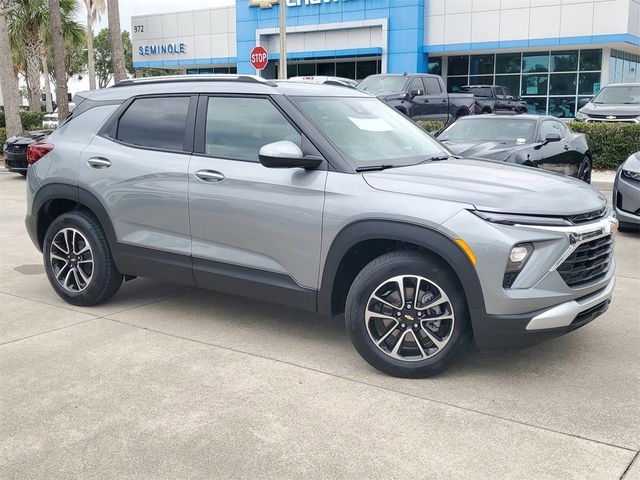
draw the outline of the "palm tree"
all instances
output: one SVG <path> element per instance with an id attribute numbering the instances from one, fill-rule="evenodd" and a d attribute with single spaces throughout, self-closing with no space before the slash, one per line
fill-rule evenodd
<path id="1" fill-rule="evenodd" d="M 12 49 L 23 49 L 27 68 L 27 76 L 29 87 L 31 110 L 41 111 L 40 89 L 41 59 L 41 45 L 49 35 L 50 30 L 49 13 L 49 8 L 47 0 L 13 0 L 14 8 L 9 14 L 9 33 Z M 64 35 L 66 29 L 73 24 L 75 29 L 78 24 L 73 19 L 76 14 L 78 6 L 75 0 L 60 0 L 61 20 Z"/>
<path id="2" fill-rule="evenodd" d="M 7 137 L 10 137 L 19 134 L 21 130 L 21 122 L 19 112 L 18 93 L 18 84 L 13 69 L 13 65 L 12 54 L 10 48 L 9 35 L 7 23 L 7 16 L 9 12 L 5 7 L 5 3 L 0 0 L 0 89 L 3 98 L 5 113 L 5 122 Z"/>
<path id="3" fill-rule="evenodd" d="M 119 15 L 119 5 L 118 0 L 107 0 L 108 16 L 108 22 L 111 44 L 114 79 L 115 83 L 116 83 L 127 78 L 124 55 L 124 50 L 122 42 Z"/>
<path id="4" fill-rule="evenodd" d="M 100 21 L 102 13 L 104 13 L 106 5 L 104 0 L 84 0 L 87 13 L 87 52 L 89 84 L 90 90 L 96 90 L 95 68 L 95 64 L 93 48 L 93 25 L 96 21 Z"/>
<path id="5" fill-rule="evenodd" d="M 69 113 L 68 96 L 68 91 L 66 79 L 66 73 L 65 60 L 66 56 L 65 43 L 63 35 L 63 30 L 60 0 L 48 0 L 49 8 L 50 29 L 53 52 L 56 82 L 56 97 L 58 105 L 58 120 L 60 124 L 65 120 Z"/>

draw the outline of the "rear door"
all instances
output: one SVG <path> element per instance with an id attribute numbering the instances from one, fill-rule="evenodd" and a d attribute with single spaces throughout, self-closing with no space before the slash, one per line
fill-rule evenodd
<path id="1" fill-rule="evenodd" d="M 96 135 L 81 155 L 78 170 L 78 185 L 96 196 L 110 216 L 118 242 L 117 249 L 128 256 L 156 258 L 177 256 L 186 268 L 181 271 L 189 280 L 191 246 L 188 207 L 188 167 L 193 141 L 193 125 L 198 96 L 184 95 L 138 96 L 124 103 L 102 133 Z M 149 272 L 135 268 L 126 272 L 142 275 Z M 170 270 L 164 270 L 152 276 L 172 275 Z"/>
<path id="2" fill-rule="evenodd" d="M 448 114 L 449 110 L 448 97 L 447 93 L 443 90 L 440 82 L 434 77 L 422 77 L 425 85 L 426 96 L 429 106 L 428 120 L 436 120 L 444 122 L 448 122 Z"/>
<path id="3" fill-rule="evenodd" d="M 220 274 L 256 285 L 253 296 L 259 296 L 265 284 L 294 296 L 300 292 L 300 302 L 306 302 L 304 291 L 317 289 L 320 258 L 320 247 L 325 183 L 327 175 L 326 165 L 316 170 L 266 168 L 258 161 L 258 152 L 263 145 L 276 141 L 289 140 L 299 145 L 306 154 L 319 154 L 276 103 L 268 96 L 221 96 L 200 96 L 194 153 L 189 166 L 189 213 L 192 235 L 194 275 L 199 285 L 225 290 L 226 285 L 220 283 Z"/>

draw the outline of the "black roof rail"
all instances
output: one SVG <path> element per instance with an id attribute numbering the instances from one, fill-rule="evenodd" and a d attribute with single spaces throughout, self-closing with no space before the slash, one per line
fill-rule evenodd
<path id="1" fill-rule="evenodd" d="M 269 86 L 278 86 L 275 82 L 254 75 L 218 74 L 200 74 L 196 75 L 178 75 L 134 78 L 122 80 L 111 87 L 119 87 L 146 84 L 174 83 L 187 82 L 210 82 L 215 81 L 236 82 L 262 84 Z"/>

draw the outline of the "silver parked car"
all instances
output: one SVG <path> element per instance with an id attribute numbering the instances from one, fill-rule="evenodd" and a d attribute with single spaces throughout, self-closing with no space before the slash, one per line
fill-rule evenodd
<path id="1" fill-rule="evenodd" d="M 613 202 L 616 215 L 620 223 L 620 227 L 629 230 L 640 230 L 640 152 L 636 152 L 630 156 L 619 168 L 614 182 L 613 193 Z"/>
<path id="2" fill-rule="evenodd" d="M 294 306 L 328 315 L 344 315 L 349 335 L 360 355 L 375 367 L 394 376 L 415 377 L 434 375 L 453 364 L 473 337 L 480 348 L 526 345 L 579 328 L 607 310 L 614 284 L 613 233 L 617 224 L 602 195 L 584 182 L 535 169 L 489 161 L 453 158 L 448 150 L 402 114 L 367 93 L 337 86 L 268 81 L 243 75 L 131 79 L 109 88 L 78 95 L 72 118 L 53 133 L 47 143 L 30 146 L 26 227 L 35 245 L 42 250 L 46 273 L 55 292 L 70 304 L 91 305 L 106 301 L 120 289 L 124 277 L 148 276 Z"/>

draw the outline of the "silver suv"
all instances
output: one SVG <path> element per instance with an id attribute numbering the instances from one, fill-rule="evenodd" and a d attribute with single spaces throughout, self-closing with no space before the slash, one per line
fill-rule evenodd
<path id="1" fill-rule="evenodd" d="M 79 94 L 73 116 L 43 143 L 29 149 L 27 228 L 35 245 L 42 251 L 47 275 L 58 296 L 75 305 L 93 305 L 113 297 L 125 279 L 148 276 L 294 306 L 328 315 L 344 314 L 348 333 L 361 356 L 374 367 L 395 376 L 420 377 L 436 374 L 454 363 L 473 337 L 480 348 L 522 346 L 578 328 L 607 310 L 614 284 L 613 233 L 617 224 L 602 195 L 584 182 L 531 168 L 483 160 L 457 158 L 409 119 L 368 94 L 338 86 L 270 82 L 247 76 L 206 76 L 127 80 L 113 88 Z"/>

